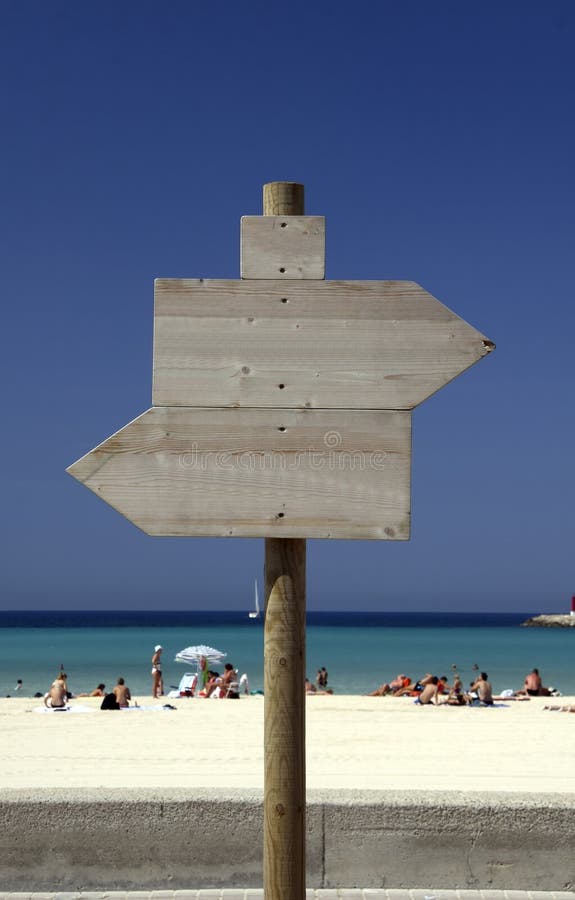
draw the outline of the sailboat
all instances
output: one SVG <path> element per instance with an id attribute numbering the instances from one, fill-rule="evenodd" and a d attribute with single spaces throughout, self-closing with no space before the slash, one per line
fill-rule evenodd
<path id="1" fill-rule="evenodd" d="M 249 619 L 256 619 L 260 617 L 260 611 L 258 591 L 258 583 L 256 578 L 255 583 L 255 610 L 249 612 Z"/>

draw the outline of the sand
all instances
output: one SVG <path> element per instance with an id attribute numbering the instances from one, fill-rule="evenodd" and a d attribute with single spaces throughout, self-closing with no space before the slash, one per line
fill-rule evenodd
<path id="1" fill-rule="evenodd" d="M 307 697 L 307 789 L 446 791 L 462 790 L 481 791 L 575 793 L 574 743 L 575 714 L 544 711 L 545 704 L 575 702 L 574 698 L 534 698 L 527 702 L 510 702 L 495 708 L 418 707 L 408 698 L 378 698 L 343 696 Z M 38 699 L 0 699 L 0 788 L 76 787 L 211 788 L 261 789 L 263 785 L 263 697 L 255 696 L 233 701 L 182 699 L 170 701 L 177 710 L 161 711 L 161 703 L 138 697 L 147 710 L 100 712 L 98 699 L 84 698 L 72 702 L 72 707 L 83 707 L 87 712 L 36 714 Z"/>

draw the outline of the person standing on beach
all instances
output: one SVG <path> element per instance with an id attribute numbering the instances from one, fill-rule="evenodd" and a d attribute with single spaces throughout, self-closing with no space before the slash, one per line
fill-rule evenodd
<path id="1" fill-rule="evenodd" d="M 154 652 L 152 658 L 152 668 L 151 672 L 152 676 L 152 696 L 154 700 L 164 694 L 164 689 L 161 664 L 161 654 L 164 648 L 160 645 L 155 645 Z"/>

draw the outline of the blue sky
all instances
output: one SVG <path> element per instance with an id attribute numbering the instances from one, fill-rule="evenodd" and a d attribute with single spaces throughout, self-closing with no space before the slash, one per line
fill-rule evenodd
<path id="1" fill-rule="evenodd" d="M 3 407 L 0 608 L 247 608 L 263 559 L 263 541 L 148 538 L 65 474 L 66 466 L 150 406 L 153 281 L 155 276 L 239 277 L 239 216 L 261 213 L 261 184 L 271 180 L 296 180 L 306 184 L 306 213 L 327 216 L 327 278 L 414 279 L 497 343 L 497 351 L 414 411 L 413 524 L 411 542 L 308 542 L 308 604 L 312 609 L 562 610 L 575 590 L 573 446 L 574 302 L 573 298 L 575 6 L 568 2 L 382 2 L 328 3 L 200 2 L 50 3 L 5 0 L 0 11 L 2 158 Z"/>

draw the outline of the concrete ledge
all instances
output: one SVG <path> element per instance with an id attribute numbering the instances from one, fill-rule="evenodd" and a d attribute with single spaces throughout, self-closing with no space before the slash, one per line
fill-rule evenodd
<path id="1" fill-rule="evenodd" d="M 188 889 L 193 884 L 209 889 L 262 887 L 262 800 L 260 792 L 204 791 L 189 795 L 181 791 L 37 791 L 7 790 L 0 792 L 0 887 L 5 891 L 56 891 L 167 890 Z M 310 888 L 332 889 L 425 888 L 551 891 L 571 891 L 575 883 L 575 799 L 554 795 L 358 792 L 310 792 L 307 819 L 307 883 Z"/>
<path id="2" fill-rule="evenodd" d="M 565 892 L 514 891 L 508 892 L 491 890 L 477 891 L 436 890 L 430 891 L 415 890 L 355 889 L 307 889 L 306 900 L 575 900 L 575 893 Z M 117 892 L 100 892 L 0 893 L 0 900 L 265 900 L 263 890 L 251 889 L 202 889 L 196 890 Z"/>

